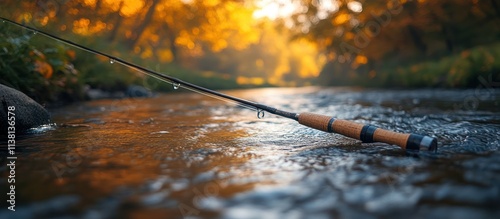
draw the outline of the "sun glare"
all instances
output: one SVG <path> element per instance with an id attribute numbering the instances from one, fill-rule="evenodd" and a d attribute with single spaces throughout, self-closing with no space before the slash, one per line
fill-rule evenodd
<path id="1" fill-rule="evenodd" d="M 358 13 L 362 12 L 363 8 L 362 10 L 362 4 L 360 2 L 356 1 L 352 1 L 347 4 L 349 5 L 347 5 L 350 10 L 356 13 Z"/>
<path id="2" fill-rule="evenodd" d="M 286 0 L 260 0 L 255 2 L 255 5 L 258 9 L 253 13 L 253 17 L 257 19 L 266 18 L 273 20 L 280 18 L 287 18 L 291 17 L 294 13 L 305 13 L 308 9 L 306 5 L 302 5 L 300 1 Z M 338 11 L 339 7 L 338 3 L 336 1 L 328 0 L 313 0 L 312 4 L 317 7 L 317 12 L 316 16 L 321 20 L 327 18 L 329 14 L 333 12 Z M 361 12 L 362 8 L 360 3 L 356 1 L 351 1 L 348 6 L 352 11 L 357 12 Z"/>
<path id="3" fill-rule="evenodd" d="M 258 19 L 267 17 L 272 20 L 279 18 L 284 18 L 289 17 L 293 14 L 297 12 L 302 6 L 299 1 L 285 0 L 260 0 L 255 3 L 258 9 L 253 13 L 253 17 Z"/>
<path id="4" fill-rule="evenodd" d="M 317 5 L 315 5 L 318 9 L 316 16 L 321 20 L 327 18 L 329 14 L 333 12 L 338 11 L 339 7 L 338 3 L 336 1 L 328 0 L 316 0 L 318 1 L 313 1 Z"/>

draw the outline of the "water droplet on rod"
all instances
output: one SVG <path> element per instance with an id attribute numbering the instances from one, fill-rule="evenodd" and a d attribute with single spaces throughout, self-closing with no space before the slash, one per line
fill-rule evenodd
<path id="1" fill-rule="evenodd" d="M 174 89 L 178 89 L 179 88 L 181 84 L 179 83 L 173 83 L 173 87 Z"/>
<path id="2" fill-rule="evenodd" d="M 260 120 L 261 119 L 264 118 L 265 114 L 265 111 L 261 110 L 263 109 L 258 109 L 257 116 Z"/>
<path id="3" fill-rule="evenodd" d="M 36 35 L 37 33 L 37 31 L 33 31 L 33 35 Z"/>
<path id="4" fill-rule="evenodd" d="M 109 62 L 111 64 L 115 63 L 115 60 L 114 59 L 110 59 Z"/>

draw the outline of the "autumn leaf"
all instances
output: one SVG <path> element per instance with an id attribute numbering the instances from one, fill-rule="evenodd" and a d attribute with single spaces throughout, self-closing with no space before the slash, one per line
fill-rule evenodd
<path id="1" fill-rule="evenodd" d="M 66 54 L 71 60 L 75 60 L 76 56 L 76 52 L 73 50 L 68 50 L 67 49 Z"/>
<path id="2" fill-rule="evenodd" d="M 37 60 L 35 60 L 34 66 L 34 70 L 39 73 L 45 78 L 47 79 L 51 78 L 51 77 L 53 73 L 53 69 L 51 65 L 46 62 Z"/>

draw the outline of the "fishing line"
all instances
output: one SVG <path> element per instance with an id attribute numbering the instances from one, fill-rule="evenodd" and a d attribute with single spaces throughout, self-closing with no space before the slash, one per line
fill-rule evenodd
<path id="1" fill-rule="evenodd" d="M 167 83 L 172 84 L 174 89 L 182 88 L 188 90 L 210 97 L 226 102 L 235 104 L 242 107 L 255 111 L 259 111 L 257 104 L 249 101 L 242 100 L 219 93 L 215 96 L 215 92 L 199 86 L 182 81 L 179 79 L 168 76 L 143 67 L 114 56 L 110 55 L 104 53 L 73 42 L 39 30 L 28 26 L 24 24 L 18 23 L 8 19 L 0 17 L 3 21 L 3 23 L 7 22 L 14 25 L 18 26 L 31 31 L 34 33 L 39 34 L 62 43 L 92 54 L 98 55 L 108 58 L 110 64 L 119 64 L 137 71 Z M 227 96 L 222 98 L 221 95 Z M 187 86 L 180 86 L 185 85 Z"/>
<path id="2" fill-rule="evenodd" d="M 158 75 L 149 74 L 140 69 L 134 68 L 134 67 L 120 61 L 116 60 L 113 59 L 113 63 L 116 63 L 135 70 L 139 72 L 143 73 L 151 77 L 155 78 L 159 80 L 173 85 L 173 88 L 176 90 L 180 88 L 181 88 L 207 96 L 216 99 L 229 103 L 235 104 L 244 108 L 254 111 L 258 111 L 260 109 L 255 108 L 255 107 L 238 102 L 220 97 L 212 94 L 194 89 L 190 87 L 182 86 L 181 87 L 181 83 L 176 83 L 172 81 L 166 79 L 162 77 L 156 76 Z M 96 54 L 98 53 L 93 53 Z M 111 63 L 111 58 L 110 61 Z"/>

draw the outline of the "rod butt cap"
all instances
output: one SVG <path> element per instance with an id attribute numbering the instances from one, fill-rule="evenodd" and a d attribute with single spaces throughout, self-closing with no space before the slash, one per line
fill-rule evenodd
<path id="1" fill-rule="evenodd" d="M 437 147 L 438 149 L 437 143 L 437 139 L 428 136 L 424 136 L 416 134 L 411 134 L 408 139 L 406 149 L 407 150 L 426 151 L 437 152 Z"/>

